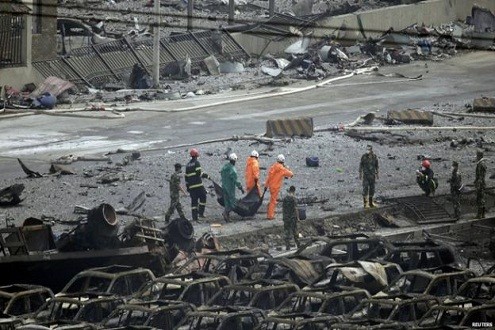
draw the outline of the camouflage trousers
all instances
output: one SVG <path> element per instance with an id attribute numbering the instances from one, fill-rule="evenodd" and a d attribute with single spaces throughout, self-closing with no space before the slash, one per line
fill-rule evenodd
<path id="1" fill-rule="evenodd" d="M 365 176 L 367 175 L 363 176 L 362 185 L 363 188 L 362 195 L 367 198 L 368 196 L 373 197 L 375 192 L 375 177 L 373 176 Z"/>
<path id="2" fill-rule="evenodd" d="M 178 213 L 181 218 L 185 218 L 185 215 L 182 208 L 179 197 L 171 197 L 171 200 L 169 208 L 166 213 L 165 216 L 165 220 L 167 223 L 170 219 L 170 218 L 176 209 Z"/>
<path id="3" fill-rule="evenodd" d="M 476 191 L 476 199 L 477 207 L 480 208 L 484 208 L 485 206 L 485 189 L 483 188 L 477 188 Z"/>
<path id="4" fill-rule="evenodd" d="M 290 246 L 291 239 L 293 238 L 297 246 L 299 247 L 299 240 L 297 226 L 297 219 L 284 219 L 284 230 L 285 242 L 287 247 Z"/>
<path id="5" fill-rule="evenodd" d="M 451 191 L 451 196 L 454 212 L 454 216 L 455 218 L 459 218 L 460 216 L 460 207 L 461 193 L 457 190 L 453 190 L 455 191 Z"/>

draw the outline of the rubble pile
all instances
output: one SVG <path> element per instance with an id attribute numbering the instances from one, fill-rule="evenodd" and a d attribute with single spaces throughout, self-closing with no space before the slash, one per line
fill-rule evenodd
<path id="1" fill-rule="evenodd" d="M 24 94 L 19 91 L 7 90 L 7 105 L 23 108 L 30 107 L 51 109 L 57 103 L 122 102 L 146 101 L 182 98 L 221 92 L 230 89 L 250 89 L 268 85 L 286 85 L 297 80 L 319 80 L 365 67 L 406 63 L 419 60 L 431 60 L 436 61 L 448 58 L 465 49 L 494 49 L 493 20 L 492 12 L 475 6 L 465 23 L 457 22 L 435 27 L 416 24 L 399 31 L 391 29 L 378 38 L 369 38 L 349 44 L 348 40 L 341 39 L 338 31 L 321 39 L 312 39 L 310 28 L 299 30 L 291 26 L 289 30 L 291 36 L 302 35 L 301 40 L 285 49 L 284 54 L 268 54 L 260 58 L 228 60 L 223 59 L 219 62 L 214 55 L 205 58 L 199 66 L 192 63 L 190 58 L 181 58 L 161 68 L 161 92 L 145 91 L 153 86 L 151 76 L 137 64 L 126 73 L 122 81 L 100 81 L 93 86 L 102 91 L 82 87 L 67 89 L 72 95 L 62 91 L 56 94 L 40 91 Z M 101 44 L 95 38 L 106 38 L 110 36 L 117 39 L 124 37 L 135 41 L 141 39 L 139 49 L 151 41 L 148 25 L 153 19 L 149 5 L 134 1 L 116 2 L 112 0 L 101 8 L 110 15 L 106 18 L 94 17 L 94 11 L 89 12 L 79 3 L 66 2 L 60 9 L 60 17 L 77 17 L 84 26 L 76 29 L 91 29 L 93 44 Z M 329 8 L 317 9 L 326 13 L 320 17 L 401 3 L 411 3 L 416 1 L 356 1 L 352 3 L 344 1 L 328 3 Z M 166 14 L 164 36 L 174 36 L 185 27 L 183 23 L 171 23 L 185 21 L 185 3 L 162 3 L 163 9 L 173 11 Z M 228 5 L 199 2 L 194 5 L 207 16 L 219 14 L 215 11 Z M 263 8 L 253 3 L 240 4 L 242 13 L 253 13 L 253 17 L 265 17 Z M 202 26 L 195 29 L 217 29 L 221 19 L 221 14 L 213 20 L 205 20 L 215 26 Z M 70 28 L 78 21 L 68 18 L 58 24 L 67 24 L 66 38 L 70 37 Z M 286 3 L 277 3 L 280 14 L 291 10 L 282 8 Z M 241 24 L 249 31 L 252 22 L 248 19 Z M 303 8 L 306 2 L 301 1 L 295 4 L 286 4 Z M 293 12 L 288 17 L 299 17 L 304 14 Z M 135 91 L 115 92 L 129 87 Z M 255 25 L 263 26 L 264 22 L 257 20 Z M 32 92 L 32 86 L 26 86 L 26 92 Z M 76 56 L 67 49 L 65 55 Z M 308 22 L 318 21 L 313 17 Z M 315 8 L 319 3 L 311 3 Z M 219 48 L 222 55 L 221 42 Z"/>

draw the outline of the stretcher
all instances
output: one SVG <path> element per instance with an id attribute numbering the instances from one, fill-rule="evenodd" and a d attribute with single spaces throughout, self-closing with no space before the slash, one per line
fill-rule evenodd
<path id="1" fill-rule="evenodd" d="M 233 210 L 234 212 L 243 217 L 247 217 L 254 216 L 262 204 L 265 192 L 263 191 L 262 195 L 259 196 L 257 187 L 253 187 L 243 198 L 237 200 L 236 206 Z M 221 186 L 216 183 L 215 181 L 211 180 L 214 186 L 215 192 L 217 196 L 217 202 L 222 206 L 224 206 L 223 190 Z"/>

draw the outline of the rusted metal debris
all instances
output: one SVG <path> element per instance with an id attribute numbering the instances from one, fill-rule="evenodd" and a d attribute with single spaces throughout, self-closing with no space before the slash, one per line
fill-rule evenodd
<path id="1" fill-rule="evenodd" d="M 38 172 L 33 171 L 28 168 L 25 165 L 19 158 L 17 159 L 22 169 L 28 176 L 28 177 L 33 178 L 39 178 L 44 176 Z"/>
<path id="2" fill-rule="evenodd" d="M 20 197 L 20 195 L 23 191 L 25 187 L 24 188 L 24 184 L 15 184 L 0 190 L 0 206 L 4 207 L 9 206 L 13 206 L 18 204 L 22 201 Z"/>
<path id="3" fill-rule="evenodd" d="M 196 243 L 190 228 L 179 218 L 174 224 L 158 230 L 151 219 L 137 218 L 133 224 L 125 228 L 121 236 L 123 246 L 146 245 L 151 251 L 158 252 L 161 248 L 168 247 L 162 257 L 169 263 L 179 252 L 190 259 L 168 270 L 165 276 L 155 278 L 149 270 L 125 267 L 116 265 L 82 272 L 66 285 L 57 298 L 51 300 L 46 306 L 57 306 L 66 311 L 69 305 L 76 313 L 72 320 L 76 322 L 85 322 L 84 326 L 107 328 L 114 326 L 125 328 L 145 326 L 161 329 L 185 329 L 208 326 L 215 329 L 255 329 L 259 326 L 308 327 L 322 327 L 326 329 L 411 329 L 431 316 L 427 310 L 456 311 L 463 317 L 449 320 L 448 327 L 466 323 L 466 317 L 475 312 L 484 313 L 487 322 L 493 322 L 495 306 L 492 302 L 495 283 L 490 268 L 484 276 L 476 277 L 472 271 L 461 267 L 451 246 L 445 243 L 442 235 L 424 233 L 426 240 L 395 242 L 382 237 L 370 237 L 361 234 L 316 237 L 310 238 L 296 253 L 275 257 L 263 251 L 242 249 L 223 251 L 203 252 L 220 248 L 211 235 L 204 234 Z M 35 228 L 25 229 L 31 225 L 46 231 L 48 227 L 38 220 L 29 218 L 22 229 L 10 228 L 0 232 L 2 247 L 17 257 L 29 254 L 29 248 L 19 249 L 12 241 L 13 234 L 23 233 L 31 242 Z M 112 208 L 101 206 L 93 209 L 82 208 L 91 217 L 99 217 L 104 226 L 115 224 Z M 98 316 L 108 314 L 106 310 L 91 318 L 83 317 L 86 306 L 93 306 L 96 311 L 119 300 L 126 299 L 127 303 L 119 307 L 112 306 L 113 313 L 104 319 Z M 33 325 L 64 324 L 67 320 L 64 314 L 56 315 L 47 319 L 34 318 Z M 93 257 L 102 254 L 106 259 L 105 250 L 93 250 Z M 108 236 L 106 230 L 99 230 L 103 236 Z M 130 285 L 120 287 L 119 280 Z M 3 260 L 0 256 L 0 265 L 4 270 Z M 109 250 L 115 255 L 120 249 Z"/>

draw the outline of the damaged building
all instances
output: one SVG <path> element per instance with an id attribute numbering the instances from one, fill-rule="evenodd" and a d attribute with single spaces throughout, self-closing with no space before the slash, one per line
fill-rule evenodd
<path id="1" fill-rule="evenodd" d="M 492 2 L 476 2 L 479 7 L 473 7 L 474 1 L 456 1 L 432 0 L 419 2 L 414 5 L 386 7 L 367 11 L 344 4 L 337 8 L 300 10 L 291 7 L 291 14 L 285 14 L 283 4 L 278 4 L 277 10 L 256 5 L 229 4 L 229 19 L 238 17 L 242 11 L 261 14 L 262 19 L 251 22 L 210 27 L 206 30 L 187 28 L 188 32 L 180 29 L 169 28 L 167 23 L 161 28 L 166 31 L 160 42 L 160 75 L 163 82 L 203 75 L 245 71 L 240 66 L 253 65 L 251 61 L 266 55 L 289 58 L 297 54 L 307 54 L 310 45 L 319 49 L 323 61 L 348 61 L 350 56 L 356 53 L 373 54 L 377 49 L 366 48 L 366 40 L 380 40 L 386 34 L 393 46 L 384 56 L 383 62 L 387 64 L 407 62 L 411 60 L 406 47 L 424 43 L 431 52 L 431 42 L 438 34 L 446 33 L 456 37 L 457 27 L 451 32 L 435 30 L 431 27 L 465 20 L 475 28 L 472 32 L 466 32 L 458 37 L 468 40 L 483 40 L 487 47 L 493 44 L 493 25 Z M 152 87 L 153 45 L 150 27 L 140 22 L 143 17 L 125 15 L 125 19 L 134 21 L 134 27 L 124 31 L 120 28 L 111 28 L 111 21 L 99 20 L 91 14 L 84 15 L 82 20 L 72 19 L 70 9 L 61 9 L 65 16 L 56 19 L 57 8 L 55 4 L 40 4 L 22 10 L 12 5 L 12 16 L 2 15 L 5 21 L 14 16 L 26 21 L 26 29 L 18 30 L 24 36 L 9 47 L 18 47 L 17 59 L 4 58 L 0 84 L 20 88 L 29 83 L 39 84 L 43 79 L 53 76 L 69 81 L 79 86 L 111 89 Z M 310 73 L 310 79 L 336 74 L 336 70 L 324 66 L 322 70 L 317 63 L 319 71 Z M 269 66 L 261 68 L 263 73 L 278 77 L 287 64 L 273 70 Z M 425 27 L 424 31 L 412 32 L 406 28 L 416 25 Z M 142 68 L 137 77 L 132 72 L 136 65 Z M 206 7 L 199 2 L 193 10 L 201 10 Z M 13 81 L 8 73 L 13 71 L 19 82 Z M 228 68 L 231 61 L 237 63 L 238 69 Z M 46 47 L 57 42 L 57 48 Z M 296 5 L 302 6 L 307 2 L 299 1 Z M 357 43 L 362 43 L 361 49 L 354 47 Z M 4 47 L 4 57 L 10 57 Z M 170 5 L 162 3 L 165 11 Z M 134 79 L 140 79 L 142 83 L 136 83 Z M 238 12 L 232 12 L 232 8 L 237 8 Z M 191 60 L 190 69 L 186 64 Z"/>

